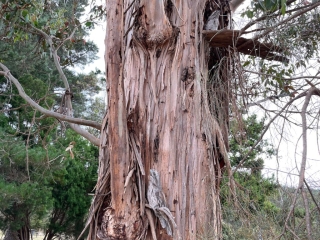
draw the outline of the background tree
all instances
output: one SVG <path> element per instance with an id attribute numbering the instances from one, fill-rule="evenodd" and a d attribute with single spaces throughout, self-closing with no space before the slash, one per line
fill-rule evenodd
<path id="1" fill-rule="evenodd" d="M 21 239 L 30 239 L 30 228 L 45 228 L 47 232 L 46 238 L 51 239 L 62 233 L 68 236 L 77 236 L 81 232 L 85 215 L 90 205 L 91 196 L 86 195 L 93 190 L 96 177 L 96 164 L 94 160 L 97 156 L 96 150 L 91 144 L 66 130 L 67 126 L 63 123 L 45 116 L 31 108 L 24 99 L 18 97 L 18 92 L 5 78 L 0 77 L 1 89 L 1 117 L 0 121 L 1 129 L 1 179 L 3 200 L 5 204 L 1 205 L 1 230 Z M 41 106 L 56 112 L 63 113 L 64 103 L 61 99 L 63 92 L 58 70 L 55 67 L 49 45 L 45 41 L 41 35 L 23 34 L 17 26 L 21 23 L 15 14 L 22 16 L 20 20 L 26 24 L 32 20 L 36 26 L 45 28 L 51 35 L 58 26 L 65 26 L 56 32 L 56 38 L 63 38 L 71 26 L 70 22 L 77 22 L 76 17 L 83 15 L 87 1 L 82 1 L 72 5 L 56 2 L 47 3 L 36 1 L 3 1 L 1 6 L 7 16 L 7 20 L 13 20 L 11 30 L 6 29 L 2 24 L 2 38 L 0 43 L 1 61 L 6 63 L 14 75 L 18 77 L 26 93 Z M 96 59 L 97 47 L 91 42 L 87 42 L 83 39 L 88 33 L 89 28 L 85 27 L 75 33 L 72 39 L 59 50 L 59 57 L 65 73 L 73 87 L 73 100 L 78 117 L 92 114 L 85 105 L 93 101 L 92 96 L 100 90 L 98 71 L 87 74 L 77 74 L 67 66 L 84 65 Z M 69 142 L 77 140 L 75 160 L 65 159 L 65 150 Z M 62 190 L 71 189 L 62 198 Z M 63 207 L 63 216 L 57 214 Z"/>
<path id="2" fill-rule="evenodd" d="M 69 145 L 68 141 L 72 140 L 76 144 L 73 150 L 75 157 L 73 160 L 71 156 L 62 158 L 62 167 L 56 166 L 56 169 L 52 173 L 52 177 L 48 179 L 48 186 L 52 188 L 53 207 L 50 214 L 46 228 L 45 239 L 50 240 L 62 234 L 66 237 L 69 236 L 77 238 L 84 228 L 85 220 L 92 198 L 89 193 L 93 194 L 92 192 L 96 183 L 97 177 L 97 165 L 98 149 L 90 144 L 85 140 L 68 131 L 65 138 L 60 140 L 59 142 L 62 146 Z"/>
<path id="3" fill-rule="evenodd" d="M 221 196 L 223 220 L 223 239 L 246 239 L 269 238 L 276 238 L 276 232 L 280 233 L 276 223 L 276 217 L 279 213 L 281 208 L 274 200 L 278 194 L 279 187 L 274 178 L 267 177 L 262 174 L 265 161 L 269 161 L 275 156 L 276 152 L 274 148 L 267 140 L 262 140 L 247 157 L 246 161 L 242 166 L 240 170 L 233 175 L 237 186 L 236 191 L 236 199 L 232 199 L 232 193 L 227 183 L 229 180 L 227 175 L 224 176 L 221 189 Z M 258 120 L 256 115 L 244 117 L 242 126 L 231 120 L 230 135 L 229 139 L 230 147 L 229 157 L 231 165 L 234 169 L 238 165 L 240 160 L 246 155 L 253 145 L 259 138 L 265 127 L 265 119 Z"/>
<path id="4" fill-rule="evenodd" d="M 253 151 L 249 152 L 254 144 L 258 141 L 261 134 L 265 128 L 265 119 L 258 120 L 256 115 L 252 115 L 243 120 L 243 126 L 235 121 L 231 121 L 231 125 L 230 130 L 231 137 L 229 141 L 230 147 L 229 159 L 230 159 L 231 166 L 237 166 L 242 159 L 246 156 L 246 160 L 242 167 L 247 171 L 253 174 L 261 176 L 261 172 L 264 166 L 264 159 L 269 159 L 276 154 L 275 150 L 270 144 L 267 140 L 263 140 L 259 141 L 259 144 L 255 147 Z"/>
<path id="5" fill-rule="evenodd" d="M 32 219 L 41 219 L 46 215 L 52 204 L 51 189 L 49 186 L 41 184 L 43 180 L 42 175 L 43 172 L 37 172 L 36 169 L 43 165 L 42 161 L 46 158 L 46 152 L 42 150 L 41 146 L 35 147 L 26 152 L 25 141 L 20 137 L 16 137 L 7 133 L 5 129 L 1 128 L 1 176 L 1 202 L 0 213 L 1 211 L 0 226 L 2 231 L 10 229 L 12 234 L 13 234 L 20 239 L 30 239 L 30 229 Z M 26 157 L 28 160 L 28 165 L 26 165 Z M 50 152 L 51 158 L 54 152 Z"/>
<path id="6" fill-rule="evenodd" d="M 45 149 L 40 145 L 33 144 L 27 153 L 25 149 L 25 141 L 3 131 L 1 135 L 1 183 L 0 229 L 4 232 L 10 228 L 10 233 L 21 239 L 27 240 L 31 238 L 29 230 L 41 228 L 46 230 L 45 239 L 51 239 L 60 235 L 77 237 L 83 229 L 86 214 L 91 203 L 92 197 L 87 194 L 91 193 L 95 185 L 97 173 L 97 148 L 68 130 L 65 134 L 63 139 L 59 139 L 51 142 Z M 73 150 L 75 158 L 73 159 L 65 149 L 71 140 L 77 143 Z M 27 170 L 25 158 L 28 153 L 28 168 Z"/>

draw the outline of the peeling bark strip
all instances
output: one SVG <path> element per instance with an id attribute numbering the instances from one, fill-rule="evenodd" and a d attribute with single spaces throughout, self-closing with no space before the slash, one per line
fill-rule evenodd
<path id="1" fill-rule="evenodd" d="M 110 6 L 107 12 L 107 36 L 105 41 L 106 51 L 105 58 L 109 92 L 109 102 L 108 106 L 109 122 L 110 126 L 108 135 L 110 146 L 109 145 L 111 159 L 110 163 L 111 169 L 111 189 L 112 195 L 111 204 L 114 206 L 119 204 L 121 205 L 123 201 L 122 192 L 124 188 L 124 175 L 127 170 L 126 167 L 126 161 L 128 158 L 128 148 L 129 150 L 127 139 L 127 124 L 123 83 L 122 68 L 122 38 L 123 30 L 122 25 L 123 11 L 122 1 L 114 0 L 110 0 L 106 3 Z M 115 215 L 124 214 L 120 211 L 116 210 Z"/>
<path id="2" fill-rule="evenodd" d="M 109 159 L 104 156 L 100 156 L 100 161 L 110 159 L 110 177 L 111 203 L 107 210 L 102 209 L 103 213 L 102 222 L 99 228 L 98 235 L 99 239 L 135 239 L 141 234 L 142 228 L 139 217 L 138 206 L 132 204 L 133 192 L 132 184 L 125 183 L 126 176 L 128 175 L 130 168 L 130 158 L 128 138 L 127 117 L 125 102 L 123 79 L 123 36 L 124 32 L 123 25 L 123 1 L 113 0 L 107 0 L 107 33 L 105 41 L 106 50 L 105 57 L 109 92 L 108 95 L 109 99 L 108 108 L 108 128 L 102 130 L 102 135 L 107 135 L 109 146 L 109 152 L 104 152 L 104 154 L 111 154 Z"/>
<path id="3" fill-rule="evenodd" d="M 109 112 L 103 123 L 99 159 L 99 175 L 95 198 L 91 207 L 89 239 L 151 239 L 166 240 L 173 239 L 194 240 L 204 236 L 214 239 L 219 239 L 221 230 L 221 218 L 218 187 L 220 172 L 219 163 L 227 161 L 226 146 L 227 140 L 224 136 L 227 128 L 226 114 L 220 114 L 211 110 L 224 107 L 228 108 L 228 83 L 222 88 L 217 87 L 229 81 L 225 71 L 217 70 L 218 79 L 211 79 L 215 84 L 216 95 L 225 98 L 213 102 L 218 106 L 211 107 L 212 101 L 208 101 L 208 62 L 210 47 L 208 43 L 202 36 L 204 25 L 204 14 L 208 1 L 212 6 L 209 15 L 214 11 L 219 11 L 221 17 L 225 10 L 218 8 L 227 4 L 217 5 L 215 1 L 141 0 L 107 0 L 106 68 L 109 93 Z M 213 60 L 220 64 L 222 69 L 228 70 L 229 61 L 219 61 L 226 58 L 228 52 L 215 49 L 219 58 Z M 225 28 L 225 24 L 220 17 L 219 28 Z M 223 113 L 228 112 L 225 108 Z"/>

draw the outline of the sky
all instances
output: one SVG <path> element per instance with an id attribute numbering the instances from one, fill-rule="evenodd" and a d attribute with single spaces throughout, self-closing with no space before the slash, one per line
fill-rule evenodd
<path id="1" fill-rule="evenodd" d="M 97 55 L 98 59 L 87 65 L 87 66 L 79 68 L 74 69 L 78 72 L 87 73 L 96 69 L 103 71 L 101 72 L 105 72 L 104 56 L 104 52 L 105 48 L 104 43 L 106 27 L 106 25 L 104 21 L 96 21 L 96 24 L 94 29 L 90 31 L 89 36 L 87 36 L 85 40 L 88 41 L 93 41 L 98 47 L 99 51 Z M 81 19 L 81 21 L 85 21 L 86 19 L 89 15 L 90 10 L 93 6 L 89 5 L 86 11 L 88 14 L 84 15 Z M 105 1 L 99 0 L 95 0 L 95 5 L 105 5 Z"/>
<path id="2" fill-rule="evenodd" d="M 99 23 L 101 24 L 97 24 L 96 28 L 90 32 L 90 36 L 86 39 L 87 41 L 90 40 L 92 41 L 98 46 L 99 50 L 98 54 L 97 55 L 98 59 L 81 69 L 77 69 L 77 71 L 84 72 L 89 72 L 96 69 L 97 68 L 103 72 L 105 72 L 104 55 L 104 49 L 105 51 L 104 43 L 106 27 L 105 26 L 103 23 Z"/>

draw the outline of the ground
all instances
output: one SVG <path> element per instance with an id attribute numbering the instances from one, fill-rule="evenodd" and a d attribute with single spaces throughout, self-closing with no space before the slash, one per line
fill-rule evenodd
<path id="1" fill-rule="evenodd" d="M 34 235 L 33 240 L 43 240 L 44 235 L 43 232 L 38 232 L 38 234 Z M 4 238 L 4 234 L 0 229 L 0 240 L 2 240 Z"/>

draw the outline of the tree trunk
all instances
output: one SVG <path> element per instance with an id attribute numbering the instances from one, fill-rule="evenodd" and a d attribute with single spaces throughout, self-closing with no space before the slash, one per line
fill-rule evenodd
<path id="1" fill-rule="evenodd" d="M 221 215 L 219 197 L 219 181 L 222 166 L 227 159 L 228 77 L 228 62 L 223 51 L 210 49 L 208 44 L 202 36 L 203 25 L 213 11 L 220 11 L 219 28 L 224 28 L 226 22 L 223 16 L 228 8 L 226 2 L 218 5 L 211 1 L 178 0 L 174 1 L 154 0 L 107 0 L 107 33 L 105 41 L 106 47 L 106 66 L 108 99 L 108 113 L 105 117 L 101 134 L 99 175 L 95 198 L 91 207 L 89 239 L 176 239 L 196 239 L 200 237 L 219 239 L 221 230 Z M 216 97 L 208 98 L 209 66 L 215 64 L 211 89 Z"/>
<path id="2" fill-rule="evenodd" d="M 16 231 L 12 231 L 10 227 L 9 226 L 5 232 L 5 235 L 3 239 L 4 240 L 19 240 L 18 235 L 17 237 L 17 233 Z"/>
<path id="3" fill-rule="evenodd" d="M 22 226 L 18 231 L 18 238 L 21 240 L 29 240 L 30 238 L 30 228 L 26 225 Z"/>
<path id="4" fill-rule="evenodd" d="M 11 229 L 10 225 L 5 232 L 4 240 L 29 240 L 30 238 L 30 230 L 28 226 L 24 225 L 18 230 L 11 230 Z"/>

